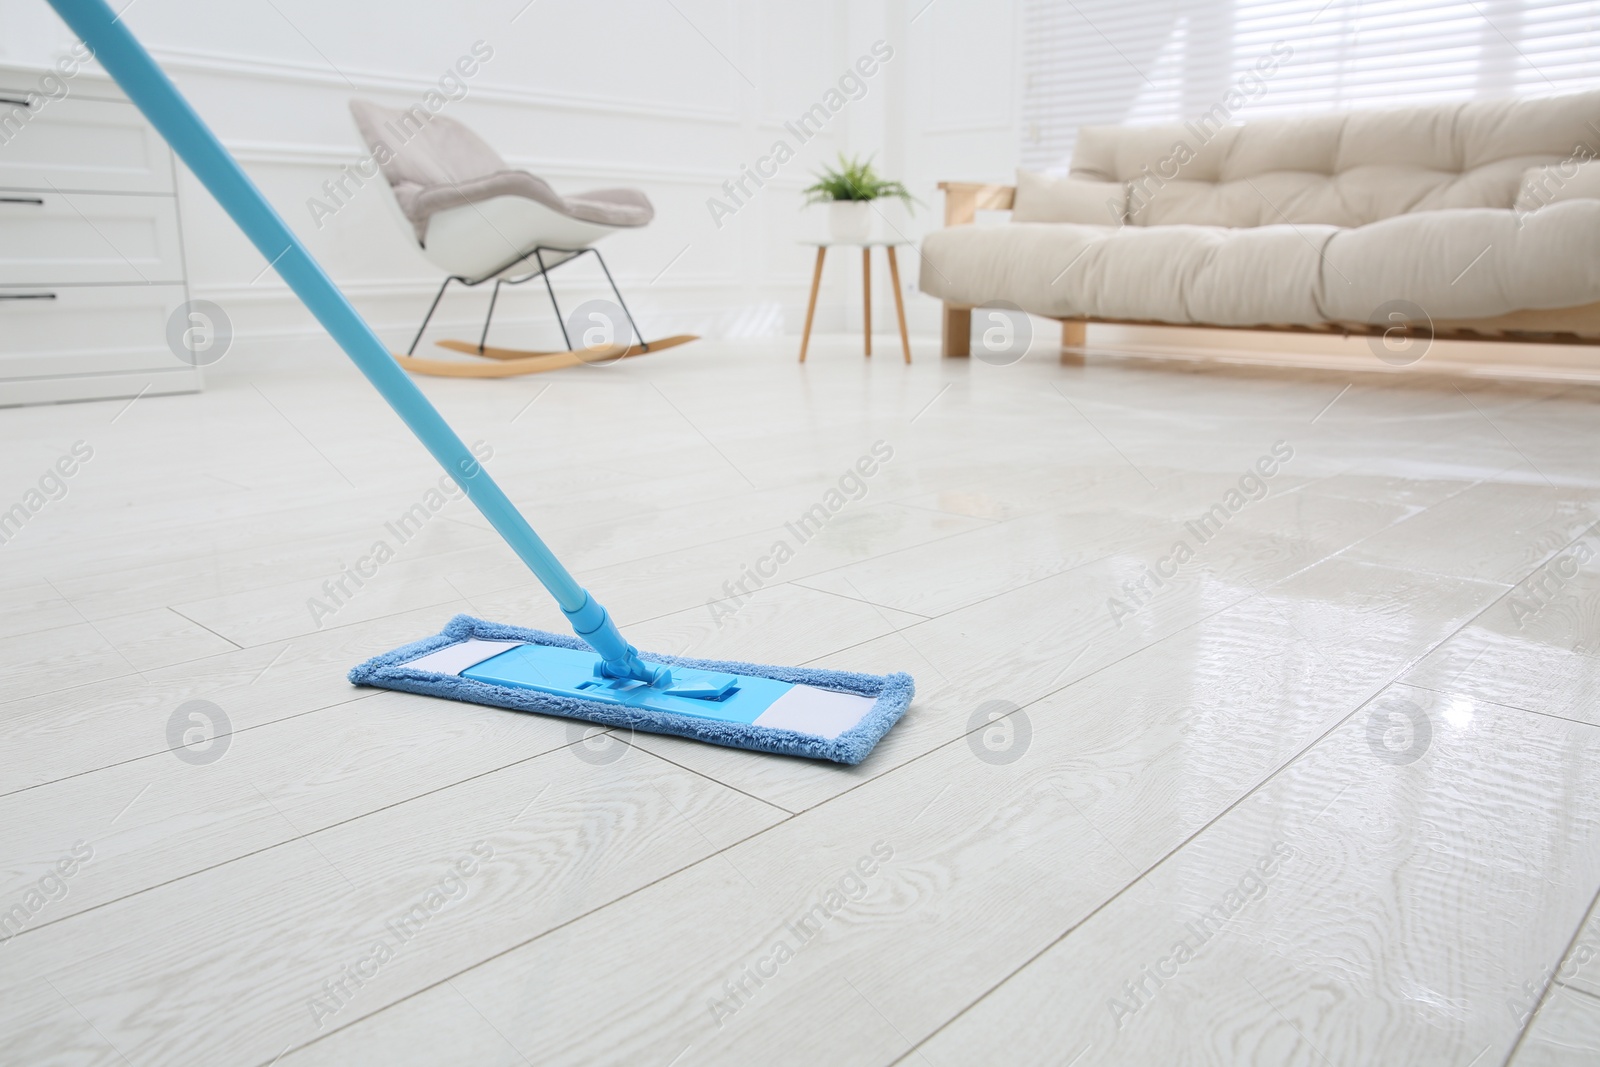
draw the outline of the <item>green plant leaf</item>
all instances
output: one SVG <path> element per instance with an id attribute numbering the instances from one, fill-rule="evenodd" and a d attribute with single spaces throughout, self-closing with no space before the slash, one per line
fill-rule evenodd
<path id="1" fill-rule="evenodd" d="M 870 201 L 882 198 L 894 198 L 903 201 L 911 211 L 918 202 L 901 182 L 883 178 L 873 166 L 870 159 L 847 159 L 841 151 L 838 158 L 838 168 L 825 167 L 822 173 L 814 175 L 817 180 L 803 190 L 807 204 L 841 201 Z"/>

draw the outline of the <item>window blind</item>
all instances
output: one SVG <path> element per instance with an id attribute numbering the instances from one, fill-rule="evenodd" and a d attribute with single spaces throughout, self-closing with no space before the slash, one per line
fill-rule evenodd
<path id="1" fill-rule="evenodd" d="M 1232 3 L 1177 3 L 1172 0 L 1023 0 L 1021 165 L 1064 174 L 1079 125 L 1144 124 L 1191 119 L 1224 102 L 1261 59 L 1287 46 L 1293 54 L 1279 63 L 1233 114 L 1234 122 L 1264 116 L 1514 95 L 1546 95 L 1600 86 L 1600 0 L 1236 0 Z"/>

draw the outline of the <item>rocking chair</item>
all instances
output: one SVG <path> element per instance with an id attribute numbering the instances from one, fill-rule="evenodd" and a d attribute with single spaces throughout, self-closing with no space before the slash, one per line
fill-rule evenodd
<path id="1" fill-rule="evenodd" d="M 511 168 L 488 144 L 459 122 L 415 108 L 404 112 L 353 99 L 350 108 L 363 138 L 379 164 L 404 224 L 428 259 L 447 273 L 405 355 L 394 358 L 413 373 L 455 377 L 509 377 L 658 351 L 697 339 L 686 334 L 645 343 L 595 242 L 616 230 L 642 227 L 653 219 L 654 209 L 642 191 L 628 188 L 600 189 L 569 197 L 560 196 L 542 178 Z M 592 253 L 610 285 L 630 333 L 625 343 L 591 347 L 574 347 L 548 274 L 552 269 Z M 558 352 L 497 348 L 486 345 L 500 286 L 519 284 L 542 277 L 567 348 Z M 480 363 L 417 357 L 414 352 L 451 282 L 474 287 L 493 280 L 494 286 L 479 342 L 439 341 L 438 346 L 487 359 Z M 612 338 L 622 333 L 623 323 L 610 323 Z"/>

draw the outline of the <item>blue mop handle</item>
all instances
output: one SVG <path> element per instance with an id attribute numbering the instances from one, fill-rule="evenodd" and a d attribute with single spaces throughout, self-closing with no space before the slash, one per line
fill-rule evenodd
<path id="1" fill-rule="evenodd" d="M 138 41 L 103 0 L 49 0 L 56 11 L 83 40 L 106 69 L 377 390 L 558 602 L 576 632 L 600 653 L 604 675 L 655 682 L 657 675 L 643 664 L 605 611 L 561 564 L 390 353 Z"/>

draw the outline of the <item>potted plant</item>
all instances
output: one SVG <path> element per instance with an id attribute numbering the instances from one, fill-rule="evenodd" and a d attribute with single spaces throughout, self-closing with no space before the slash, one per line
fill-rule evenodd
<path id="1" fill-rule="evenodd" d="M 868 241 L 872 232 L 871 201 L 892 196 L 901 200 L 911 209 L 916 201 L 901 182 L 883 179 L 876 171 L 870 160 L 848 159 L 840 152 L 838 169 L 826 166 L 815 183 L 804 190 L 808 204 L 825 203 L 829 204 L 829 230 L 833 241 L 847 243 Z"/>

